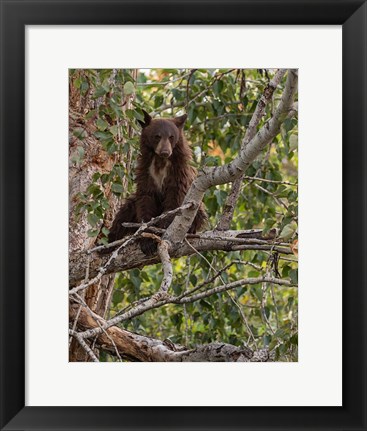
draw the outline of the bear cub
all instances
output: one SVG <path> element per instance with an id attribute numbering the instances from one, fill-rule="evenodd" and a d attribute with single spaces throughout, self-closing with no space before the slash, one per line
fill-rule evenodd
<path id="1" fill-rule="evenodd" d="M 176 208 L 182 205 L 184 198 L 196 175 L 196 171 L 191 165 L 192 156 L 190 148 L 183 134 L 183 128 L 187 115 L 166 119 L 154 119 L 144 111 L 144 120 L 139 122 L 143 128 L 140 139 L 140 153 L 138 157 L 136 171 L 136 192 L 125 200 L 123 205 L 117 213 L 110 230 L 108 241 L 112 242 L 132 233 L 136 229 L 126 228 L 120 225 L 125 222 L 133 222 L 137 223 L 146 222 L 162 213 Z M 207 218 L 203 205 L 201 204 L 189 232 L 194 233 L 202 227 Z M 140 240 L 142 250 L 146 255 L 155 252 L 156 246 L 154 240 Z M 173 216 L 160 221 L 156 226 L 162 228 L 167 228 L 173 220 Z"/>

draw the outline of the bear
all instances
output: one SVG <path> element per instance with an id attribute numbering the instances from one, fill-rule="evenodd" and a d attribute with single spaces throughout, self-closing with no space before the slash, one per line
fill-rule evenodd
<path id="1" fill-rule="evenodd" d="M 117 213 L 109 232 L 108 239 L 109 243 L 120 239 L 132 233 L 135 229 L 123 227 L 121 223 L 130 222 L 136 223 L 147 222 L 163 213 L 176 208 L 182 205 L 184 198 L 196 175 L 196 170 L 191 166 L 192 158 L 191 149 L 183 134 L 183 128 L 187 118 L 186 114 L 172 118 L 161 118 L 153 119 L 147 112 L 143 111 L 144 117 L 143 121 L 138 120 L 142 128 L 140 139 L 140 153 L 137 160 L 136 175 L 136 192 L 127 198 Z M 196 233 L 204 224 L 207 218 L 203 204 L 201 203 L 188 233 Z M 152 254 L 156 249 L 156 242 L 143 238 L 140 242 L 141 248 L 145 254 Z M 172 221 L 174 216 L 161 220 L 156 226 L 164 229 L 168 227 Z"/>

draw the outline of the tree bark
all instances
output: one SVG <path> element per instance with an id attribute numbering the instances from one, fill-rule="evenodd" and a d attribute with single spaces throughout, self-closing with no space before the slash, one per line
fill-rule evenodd
<path id="1" fill-rule="evenodd" d="M 88 186 L 92 183 L 92 177 L 97 171 L 101 174 L 110 172 L 116 162 L 129 163 L 129 156 L 124 160 L 118 160 L 103 149 L 99 141 L 94 135 L 96 128 L 94 124 L 95 118 L 93 117 L 87 120 L 85 115 L 88 111 L 93 109 L 98 102 L 94 101 L 88 93 L 83 97 L 75 90 L 72 78 L 70 82 L 69 119 L 69 130 L 70 134 L 69 145 L 69 160 L 79 160 L 70 164 L 69 169 L 69 256 L 78 251 L 92 248 L 95 244 L 95 237 L 88 237 L 88 231 L 91 227 L 87 219 L 87 212 L 77 214 L 76 207 L 79 202 L 79 195 L 87 190 Z M 104 276 L 96 283 L 90 285 L 82 295 L 88 307 L 100 316 L 106 317 L 109 306 L 114 284 L 114 274 Z M 105 189 L 105 196 L 109 203 L 109 207 L 105 214 L 104 222 L 99 225 L 100 230 L 105 224 L 110 225 L 118 207 L 119 201 L 110 189 Z M 70 345 L 69 354 L 69 361 L 84 361 L 90 359 L 83 348 L 73 339 Z M 84 130 L 83 140 L 77 137 L 72 133 L 76 128 Z M 123 109 L 130 109 L 131 102 L 129 97 Z M 82 150 L 83 157 L 77 157 Z"/>

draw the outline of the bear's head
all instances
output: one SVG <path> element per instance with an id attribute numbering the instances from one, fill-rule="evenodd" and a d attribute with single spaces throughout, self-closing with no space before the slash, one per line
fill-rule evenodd
<path id="1" fill-rule="evenodd" d="M 182 137 L 182 130 L 187 117 L 186 114 L 178 117 L 167 119 L 153 119 L 147 112 L 143 111 L 144 115 L 144 120 L 142 121 L 138 120 L 142 127 L 142 143 L 153 151 L 161 158 L 168 158 L 171 156 L 174 149 Z"/>

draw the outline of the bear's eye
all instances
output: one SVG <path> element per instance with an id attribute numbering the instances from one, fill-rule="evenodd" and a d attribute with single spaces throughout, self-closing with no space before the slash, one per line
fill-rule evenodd
<path id="1" fill-rule="evenodd" d="M 159 141 L 161 138 L 161 136 L 159 135 L 155 135 L 155 140 Z"/>
<path id="2" fill-rule="evenodd" d="M 173 141 L 174 140 L 174 136 L 172 135 L 169 137 L 170 141 Z"/>

